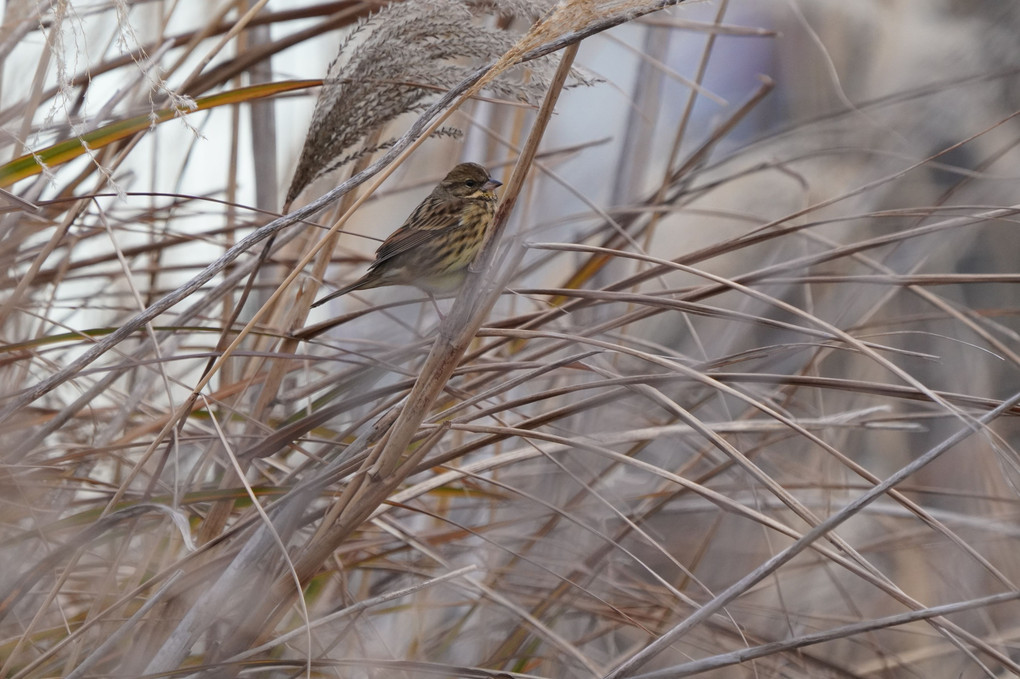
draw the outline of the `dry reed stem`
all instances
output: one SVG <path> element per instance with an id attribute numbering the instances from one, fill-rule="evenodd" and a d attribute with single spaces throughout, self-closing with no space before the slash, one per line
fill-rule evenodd
<path id="1" fill-rule="evenodd" d="M 536 154 L 515 218 L 526 234 L 510 242 L 492 294 L 456 303 L 469 328 L 488 315 L 468 345 L 426 334 L 420 298 L 369 294 L 354 311 L 287 336 L 285 317 L 303 317 L 314 285 L 278 293 L 299 303 L 266 309 L 210 380 L 202 369 L 239 331 L 227 310 L 251 271 L 251 297 L 266 299 L 306 251 L 274 245 L 261 263 L 248 251 L 187 295 L 187 307 L 144 323 L 6 420 L 0 565 L 1 674 L 15 679 L 167 671 L 216 676 L 251 673 L 589 677 L 648 661 L 649 676 L 837 676 L 908 673 L 986 676 L 1016 671 L 1009 650 L 1016 637 L 1015 484 L 1020 478 L 1015 439 L 1020 406 L 1011 398 L 1020 364 L 1014 287 L 1016 135 L 1007 58 L 972 63 L 1016 18 L 1004 11 L 968 49 L 953 49 L 949 32 L 933 42 L 960 58 L 951 78 L 934 84 L 902 70 L 900 47 L 885 43 L 882 85 L 868 49 L 847 69 L 854 22 L 819 20 L 834 11 L 861 18 L 857 5 L 806 5 L 803 24 L 743 29 L 745 2 L 680 17 L 638 22 L 579 53 L 626 101 L 603 116 L 572 107 L 595 91 L 565 94 L 544 154 Z M 19 186 L 2 210 L 0 249 L 9 287 L 0 359 L 8 405 L 114 335 L 124 320 L 189 280 L 266 218 L 236 201 L 250 200 L 240 115 L 194 117 L 203 139 L 186 138 L 179 156 L 166 143 L 172 125 Z M 278 72 L 295 71 L 279 53 L 364 10 L 362 3 L 329 3 L 303 28 L 232 56 L 215 16 L 167 36 L 167 20 L 188 2 L 123 48 L 138 64 L 90 46 L 88 61 L 65 62 L 77 20 L 53 13 L 0 30 L 0 50 L 13 65 L 28 42 L 54 46 L 21 82 L 5 78 L 4 126 L 32 146 L 165 95 L 152 74 L 180 82 L 210 50 L 221 50 L 188 92 L 215 85 L 272 54 Z M 517 153 L 531 109 L 494 110 L 499 94 L 470 111 L 465 147 L 446 139 L 422 148 L 443 159 L 370 206 L 373 217 L 442 174 L 447 152 L 488 162 Z M 782 59 L 763 60 L 777 86 L 765 106 L 740 106 L 753 93 L 736 64 L 762 46 L 787 49 Z M 433 346 L 461 351 L 408 421 L 397 423 Z M 185 193 L 186 180 L 202 170 L 204 145 L 216 147 L 229 184 Z M 569 30 L 589 12 L 624 5 L 588 2 L 550 12 L 534 31 Z M 809 72 L 818 59 L 790 49 L 800 35 L 828 48 L 841 81 Z M 179 191 L 142 192 L 130 173 L 151 150 L 161 158 L 149 189 L 176 182 Z M 363 261 L 346 248 L 328 258 L 325 245 L 309 272 Z M 859 104 L 837 113 L 814 104 L 830 90 Z M 949 17 L 959 33 L 984 9 L 960 7 Z M 274 232 L 279 242 L 324 232 L 328 225 Z M 644 116 L 654 134 L 623 134 L 627 117 Z M 606 56 L 643 74 L 637 83 L 604 66 Z M 678 25 L 707 32 L 662 45 Z M 254 585 L 267 599 L 259 610 L 242 595 Z M 415 128 L 420 138 L 459 96 Z M 46 60 L 64 61 L 63 77 L 45 77 Z M 609 265 L 593 277 L 580 269 L 597 257 Z M 698 80 L 698 108 L 678 83 Z M 994 417 L 977 437 L 955 430 Z M 141 26 L 142 6 L 117 17 Z M 190 553 L 191 532 L 207 542 Z"/>

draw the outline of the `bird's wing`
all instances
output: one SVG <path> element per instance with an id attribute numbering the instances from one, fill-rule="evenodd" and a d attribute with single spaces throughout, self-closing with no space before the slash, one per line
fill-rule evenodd
<path id="1" fill-rule="evenodd" d="M 440 207 L 425 201 L 408 217 L 404 224 L 386 239 L 376 251 L 376 258 L 372 265 L 373 268 L 390 259 L 420 246 L 429 240 L 438 236 L 441 231 L 457 227 L 462 210 L 462 201 L 448 201 Z"/>

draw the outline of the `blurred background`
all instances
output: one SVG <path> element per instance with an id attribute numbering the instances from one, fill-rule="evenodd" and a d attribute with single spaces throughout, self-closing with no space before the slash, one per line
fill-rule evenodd
<path id="1" fill-rule="evenodd" d="M 1020 6 L 999 0 L 711 0 L 650 12 L 656 2 L 501 0 L 487 2 L 12 2 L 2 6 L 0 100 L 0 257 L 6 282 L 1 310 L 0 676 L 445 676 L 964 677 L 1005 677 L 1020 674 L 1017 533 L 1020 237 L 1018 233 Z M 620 25 L 584 39 L 500 243 L 495 279 L 504 285 L 463 354 L 442 344 L 437 309 L 414 287 L 355 292 L 312 310 L 311 302 L 363 273 L 377 248 L 456 162 L 477 161 L 506 183 L 562 53 L 520 67 L 467 101 L 368 196 L 373 179 L 272 239 L 231 250 L 280 215 L 307 205 L 381 157 L 441 93 L 545 22 L 542 43 L 615 17 Z M 391 469 L 379 464 L 399 411 L 416 413 L 409 442 Z M 439 380 L 443 390 L 412 412 L 414 381 Z M 910 463 L 920 463 L 862 507 L 850 504 Z M 366 200 L 320 249 L 312 251 L 358 194 Z M 194 282 L 144 324 L 132 319 Z M 435 372 L 428 353 L 447 352 L 451 373 Z M 827 535 L 800 538 L 828 518 L 839 523 Z"/>

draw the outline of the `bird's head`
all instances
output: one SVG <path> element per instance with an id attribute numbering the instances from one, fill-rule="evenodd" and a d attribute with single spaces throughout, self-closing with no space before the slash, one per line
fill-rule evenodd
<path id="1" fill-rule="evenodd" d="M 491 177 L 486 169 L 477 163 L 462 163 L 453 168 L 440 183 L 438 188 L 447 193 L 458 198 L 466 198 L 471 199 L 482 198 L 490 200 L 494 197 L 493 191 L 502 184 Z"/>

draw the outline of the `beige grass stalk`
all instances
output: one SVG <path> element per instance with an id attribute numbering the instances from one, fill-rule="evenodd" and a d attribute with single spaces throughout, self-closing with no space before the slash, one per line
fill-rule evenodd
<path id="1" fill-rule="evenodd" d="M 272 359 L 254 355 L 248 362 L 243 372 L 246 384 L 252 382 L 267 361 L 271 362 L 258 397 L 251 407 L 250 420 L 255 423 L 262 422 L 292 363 L 292 359 L 284 357 Z M 277 317 L 274 321 L 275 325 L 291 328 L 303 323 L 317 290 L 316 286 L 312 285 L 286 294 L 297 295 L 292 304 L 286 305 L 277 303 L 273 308 Z M 225 525 L 234 506 L 234 501 L 225 500 L 215 504 L 202 526 L 201 543 L 219 535 Z M 313 268 L 312 280 L 321 280 L 328 266 L 332 250 L 339 234 L 335 232 L 320 245 L 320 255 Z M 352 192 L 341 197 L 337 210 L 342 214 L 350 212 L 357 195 Z M 296 350 L 300 340 L 292 337 L 283 340 L 278 353 L 286 355 Z M 354 168 L 355 174 L 364 170 L 368 164 L 369 155 L 357 161 Z M 228 475 L 221 480 L 220 488 L 229 488 L 234 482 Z M 304 246 L 303 242 L 298 245 L 298 250 Z M 239 391 L 239 397 L 243 398 L 243 391 Z M 222 368 L 230 364 L 223 362 Z M 375 143 L 370 139 L 367 144 Z"/>
<path id="2" fill-rule="evenodd" d="M 192 408 L 177 408 L 236 332 L 215 306 L 257 268 L 258 238 L 228 253 L 244 253 L 159 319 L 165 325 L 109 344 L 103 335 L 139 318 L 127 274 L 140 296 L 163 303 L 162 284 L 205 276 L 201 266 L 233 245 L 231 228 L 250 228 L 242 206 L 213 205 L 208 195 L 97 196 L 71 219 L 72 203 L 98 179 L 95 166 L 57 168 L 33 215 L 3 215 L 10 295 L 26 271 L 33 274 L 7 322 L 5 406 L 97 345 L 107 351 L 7 421 L 1 617 L 9 640 L 0 673 L 11 678 L 167 672 L 574 678 L 603 676 L 792 676 L 1011 674 L 1016 662 L 1016 498 L 1004 479 L 1020 405 L 1001 401 L 1016 388 L 1016 78 L 991 61 L 977 75 L 915 88 L 870 76 L 876 64 L 866 49 L 849 55 L 842 22 L 831 63 L 891 95 L 870 101 L 846 78 L 856 108 L 811 107 L 832 83 L 801 76 L 809 63 L 788 27 L 768 39 L 719 38 L 704 87 L 725 85 L 726 107 L 701 99 L 691 118 L 679 79 L 655 97 L 626 102 L 626 93 L 651 93 L 649 82 L 631 86 L 643 25 L 589 43 L 577 59 L 619 88 L 564 93 L 513 218 L 524 228 L 435 334 L 407 324 L 398 304 L 379 304 L 334 319 L 343 331 L 287 337 L 284 311 L 301 314 L 317 283 L 297 277 L 267 309 Z M 471 117 L 471 140 L 487 160 L 524 145 L 534 114 L 520 115 L 516 128 L 503 107 Z M 733 60 L 768 50 L 777 95 L 733 128 L 757 88 Z M 628 106 L 649 119 L 657 142 L 624 191 Z M 275 236 L 272 270 L 288 269 L 326 229 L 297 224 Z M 667 67 L 700 73 L 708 61 L 686 34 L 662 57 Z M 433 90 L 454 93 L 414 124 L 406 149 L 481 76 Z M 109 68 L 105 53 L 84 68 L 133 87 L 138 68 Z M 981 429 L 988 437 L 951 438 L 963 417 L 1002 417 Z M 192 552 L 168 519 L 185 517 L 205 544 Z M 343 181 L 343 213 L 374 180 Z M 734 23 L 767 10 L 749 0 L 729 3 Z M 188 34 L 162 39 L 200 59 L 217 38 L 184 48 Z M 587 117 L 588 97 L 615 103 L 611 117 Z M 326 243 L 304 270 L 318 281 L 329 255 Z M 202 84 L 254 57 L 251 52 L 199 76 Z M 189 155 L 179 170 L 179 187 L 203 172 Z M 808 7 L 862 13 L 855 5 L 823 0 Z M 118 94 L 101 107 L 114 115 L 132 97 Z M 237 222 L 190 230 L 237 209 Z M 73 85 L 95 102 L 103 83 Z M 478 568 L 469 583 L 449 571 L 469 564 Z M 597 277 L 582 266 L 597 257 L 609 265 Z M 693 6 L 691 16 L 712 17 L 716 7 Z M 624 3 L 577 3 L 575 11 Z M 309 6 L 325 15 L 345 3 Z"/>
<path id="3" fill-rule="evenodd" d="M 245 328 L 241 332 L 232 344 L 228 348 L 203 380 L 196 386 L 195 391 L 201 390 L 218 368 L 229 355 L 238 345 L 253 326 L 263 312 L 273 304 L 275 300 L 289 284 L 298 274 L 305 264 L 306 264 L 313 258 L 324 242 L 328 239 L 329 235 L 339 229 L 342 224 L 353 210 L 385 179 L 385 175 L 382 175 L 370 186 L 368 191 L 362 196 L 361 201 L 357 201 L 343 218 L 339 220 L 324 237 L 317 246 L 312 248 L 302 259 L 291 274 L 277 289 L 273 295 Z M 594 26 L 588 26 L 575 31 L 548 44 L 525 53 L 521 56 L 516 58 L 520 60 L 526 60 L 539 54 L 554 51 L 564 45 L 569 47 L 573 47 L 586 35 L 596 31 Z M 453 96 L 460 95 L 458 100 L 462 101 L 469 97 L 473 91 L 479 90 L 484 83 L 484 74 L 488 72 L 490 78 L 494 68 L 488 68 L 479 71 L 479 77 L 475 78 L 475 85 L 467 87 L 465 92 L 454 90 L 432 107 L 433 110 L 443 106 L 445 101 Z M 185 643 L 186 638 L 189 636 L 186 632 L 184 635 L 178 634 L 171 635 L 176 641 L 171 642 L 179 649 L 175 652 L 166 647 L 159 653 L 161 660 L 157 661 L 155 665 L 150 665 L 150 669 L 156 670 L 172 657 L 176 657 L 183 648 L 180 644 Z M 311 550 L 296 561 L 296 568 L 299 578 L 303 579 L 316 569 L 322 560 L 314 556 L 310 557 L 306 555 L 314 552 Z M 410 152 L 413 147 L 413 142 L 409 142 L 403 145 L 399 143 L 382 159 L 372 166 L 371 171 L 386 162 L 389 162 L 388 156 L 396 156 L 404 151 L 404 146 L 408 147 L 406 152 Z M 621 16 L 595 24 L 602 30 L 632 17 Z M 319 200 L 294 214 L 310 214 L 311 209 L 321 209 L 322 200 Z M 413 129 L 405 135 L 404 139 L 413 139 L 412 134 L 417 135 L 427 136 L 427 130 L 423 133 Z M 361 179 L 361 175 L 357 175 L 330 194 L 338 192 L 342 189 L 347 190 L 345 185 Z M 466 308 L 459 304 L 451 315 L 449 322 L 455 322 L 460 317 L 457 312 L 457 308 Z M 510 184 L 504 194 L 504 204 L 507 197 L 513 190 L 513 184 L 515 180 L 512 179 Z M 360 522 L 354 521 L 350 524 L 345 524 L 345 530 L 349 530 Z M 433 130 L 443 121 L 442 117 L 428 128 Z M 386 493 L 381 493 L 373 497 L 376 503 L 384 497 Z M 401 439 L 406 435 L 407 424 L 401 430 Z M 497 218 L 505 219 L 506 214 L 505 212 L 506 208 L 502 208 L 502 217 Z M 655 9 L 660 5 L 673 4 L 666 2 L 656 4 Z M 430 116 L 427 114 L 420 119 L 428 120 Z M 288 584 L 283 587 L 288 590 L 292 587 Z M 517 181 L 518 183 L 523 182 L 523 175 Z M 562 77 L 564 80 L 567 74 L 563 72 Z M 654 11 L 654 8 L 647 8 L 647 11 Z M 392 466 L 392 459 L 386 463 Z M 325 552 L 332 551 L 333 547 L 331 547 Z M 282 606 L 276 610 L 282 610 Z M 372 502 L 366 503 L 371 506 Z M 559 84 L 562 85 L 562 79 Z M 389 457 L 389 455 L 383 457 Z"/>
<path id="4" fill-rule="evenodd" d="M 286 228 L 316 215 L 341 196 L 362 183 L 398 158 L 419 137 L 437 126 L 430 126 L 429 121 L 468 92 L 476 91 L 475 86 L 499 64 L 479 68 L 459 86 L 452 89 L 428 108 L 387 153 L 363 172 L 352 177 L 315 201 L 262 227 L 243 239 L 189 281 L 124 323 L 114 332 L 101 340 L 66 366 L 11 399 L 0 412 L 0 424 L 22 408 L 66 381 L 113 347 L 132 335 L 143 325 L 161 314 L 200 288 L 255 245 Z M 638 9 L 605 17 L 596 17 L 586 26 L 576 27 L 571 24 L 561 26 L 566 32 L 519 55 L 514 63 L 524 63 L 560 50 L 585 38 L 669 6 L 678 4 L 684 0 L 658 0 L 650 4 L 632 3 Z M 299 269 L 311 261 L 315 253 L 314 249 L 302 261 Z M 280 287 L 289 285 L 297 275 L 295 271 Z M 543 29 L 543 35 L 550 31 L 547 23 Z"/>
<path id="5" fill-rule="evenodd" d="M 965 426 L 831 515 L 791 545 L 787 547 L 738 580 L 660 637 L 619 664 L 605 679 L 622 679 L 633 674 L 689 631 L 716 613 L 834 529 L 857 514 L 859 510 L 883 495 L 900 482 L 930 463 L 951 448 L 999 417 L 1020 402 L 1020 393 L 1017 393 L 978 419 L 977 426 Z M 1020 665 L 982 639 L 940 616 L 927 622 L 942 628 L 946 638 L 970 655 L 960 639 L 975 646 L 1020 676 Z"/>
<path id="6" fill-rule="evenodd" d="M 469 276 L 451 312 L 441 326 L 439 335 L 414 387 L 402 406 L 391 414 L 392 423 L 386 424 L 382 448 L 365 462 L 371 466 L 356 475 L 336 503 L 342 509 L 334 522 L 324 527 L 295 561 L 295 569 L 302 582 L 314 574 L 323 562 L 349 534 L 366 520 L 385 497 L 411 472 L 430 446 L 425 445 L 403 460 L 408 445 L 481 323 L 494 298 L 468 294 L 483 274 L 477 272 Z M 494 221 L 493 233 L 478 268 L 483 272 L 490 270 L 492 257 L 500 233 L 519 192 L 577 50 L 575 43 L 567 48 L 546 99 L 543 103 L 522 154 L 501 198 Z M 289 580 L 279 580 L 255 618 L 266 621 L 265 629 L 271 629 L 275 620 L 288 609 L 280 604 L 296 595 Z"/>

